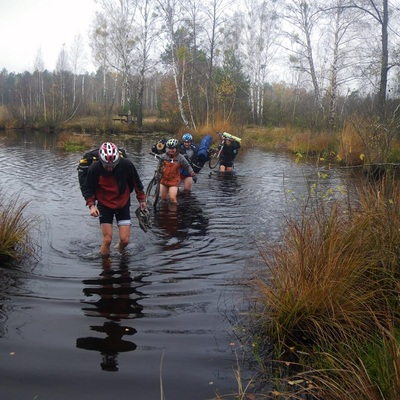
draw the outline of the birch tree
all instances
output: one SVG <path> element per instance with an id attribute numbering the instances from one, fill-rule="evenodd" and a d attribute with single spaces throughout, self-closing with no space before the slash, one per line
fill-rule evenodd
<path id="1" fill-rule="evenodd" d="M 46 95 L 44 87 L 44 71 L 45 69 L 41 49 L 39 49 L 36 56 L 34 64 L 34 70 L 37 75 L 37 81 L 36 85 L 37 95 L 37 108 L 42 109 L 43 115 L 43 119 L 46 123 L 47 119 L 47 114 Z"/>
<path id="2" fill-rule="evenodd" d="M 181 12 L 180 4 L 178 0 L 159 0 L 158 5 L 163 22 L 163 28 L 168 46 L 170 51 L 170 59 L 172 76 L 173 78 L 177 101 L 181 118 L 184 125 L 189 129 L 190 125 L 184 105 L 183 99 L 187 95 L 184 83 L 185 79 L 184 73 L 185 71 L 183 67 L 180 75 L 179 66 L 179 62 L 177 54 L 177 48 L 175 40 L 175 33 L 179 24 L 179 16 Z"/>
<path id="3" fill-rule="evenodd" d="M 138 62 L 139 78 L 137 102 L 137 123 L 140 128 L 143 122 L 143 99 L 147 75 L 149 71 L 153 69 L 155 62 L 152 58 L 154 52 L 154 48 L 158 41 L 158 37 L 157 26 L 159 17 L 156 12 L 156 4 L 154 0 L 140 0 L 138 8 L 138 18 L 137 22 L 139 35 L 138 42 Z"/>
<path id="4" fill-rule="evenodd" d="M 380 56 L 378 61 L 380 65 L 379 68 L 380 73 L 378 95 L 378 110 L 381 118 L 384 118 L 386 113 L 386 98 L 387 94 L 388 72 L 393 65 L 389 65 L 389 5 L 388 0 L 362 0 L 360 1 L 349 1 L 346 6 L 347 7 L 363 11 L 368 16 L 374 20 L 380 28 L 380 35 L 381 43 Z M 393 5 L 392 7 L 393 11 L 395 8 Z"/>
<path id="5" fill-rule="evenodd" d="M 334 128 L 337 117 L 337 104 L 340 93 L 348 91 L 348 86 L 353 84 L 361 79 L 360 66 L 363 58 L 359 56 L 363 53 L 363 38 L 359 33 L 369 28 L 363 23 L 362 14 L 359 10 L 350 10 L 345 7 L 347 0 L 335 0 L 334 3 L 328 1 L 329 9 L 322 9 L 327 24 L 325 39 L 322 43 L 326 50 L 327 66 L 327 82 L 326 86 L 327 112 L 327 127 L 331 132 Z"/>
<path id="6" fill-rule="evenodd" d="M 278 15 L 276 11 L 276 1 L 270 0 L 246 0 L 245 5 L 245 11 L 243 14 L 243 30 L 241 52 L 245 70 L 250 78 L 250 100 L 253 123 L 258 124 L 263 124 L 264 106 L 264 92 L 267 81 L 268 69 L 271 65 L 277 49 L 278 31 L 277 27 L 278 21 Z"/>
<path id="7" fill-rule="evenodd" d="M 291 42 L 292 48 L 286 48 L 291 51 L 292 55 L 291 59 L 299 70 L 307 75 L 310 79 L 314 94 L 317 111 L 317 121 L 319 115 L 323 114 L 324 110 L 322 100 L 321 83 L 317 73 L 314 53 L 318 41 L 316 36 L 319 33 L 317 28 L 319 20 L 321 16 L 320 8 L 316 1 L 296 0 L 290 0 L 286 2 L 283 17 L 288 26 L 284 32 Z"/>
<path id="8" fill-rule="evenodd" d="M 222 47 L 224 27 L 227 21 L 227 11 L 234 3 L 228 0 L 211 0 L 209 4 L 205 8 L 205 12 L 207 17 L 205 21 L 206 32 L 208 40 L 208 70 L 206 90 L 206 123 L 209 124 L 210 120 L 210 112 L 214 112 L 214 109 L 210 107 L 214 104 L 214 86 L 215 78 L 214 73 L 216 61 L 216 55 Z"/>
<path id="9" fill-rule="evenodd" d="M 55 87 L 53 88 L 59 90 L 53 90 L 53 120 L 57 121 L 59 117 L 64 117 L 66 113 L 67 104 L 66 91 L 66 80 L 67 72 L 69 68 L 69 63 L 68 54 L 65 48 L 65 44 L 63 44 L 57 60 L 56 67 L 57 88 Z"/>
<path id="10" fill-rule="evenodd" d="M 107 19 L 102 13 L 96 12 L 90 36 L 90 44 L 95 62 L 101 71 L 102 75 L 102 98 L 105 109 L 107 109 L 107 75 L 109 68 L 108 56 L 110 44 Z M 111 109 L 115 100 L 115 96 L 111 101 Z"/>
<path id="11" fill-rule="evenodd" d="M 72 105 L 73 113 L 70 118 L 74 115 L 79 106 L 77 103 L 77 83 L 78 75 L 83 72 L 83 68 L 85 60 L 85 53 L 84 48 L 83 39 L 81 35 L 76 35 L 72 44 L 69 51 L 72 70 L 73 76 L 73 85 L 72 92 L 73 96 L 72 101 Z M 84 76 L 82 73 L 81 95 L 82 95 L 81 99 L 83 99 L 84 93 Z"/>
<path id="12" fill-rule="evenodd" d="M 99 52 L 99 58 L 103 60 L 105 64 L 113 70 L 121 73 L 123 81 L 123 88 L 120 102 L 122 109 L 127 101 L 129 109 L 128 112 L 130 114 L 132 110 L 132 102 L 130 90 L 130 79 L 133 72 L 131 68 L 133 64 L 133 50 L 136 44 L 137 38 L 134 21 L 137 9 L 137 5 L 136 1 L 130 0 L 98 0 L 97 2 L 102 11 L 97 13 L 96 20 L 102 24 L 94 28 L 92 32 L 92 48 Z M 98 45 L 102 43 L 105 44 L 107 48 L 99 48 Z"/>

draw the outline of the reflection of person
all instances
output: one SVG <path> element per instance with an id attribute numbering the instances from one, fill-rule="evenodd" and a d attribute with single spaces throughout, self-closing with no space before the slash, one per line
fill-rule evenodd
<path id="1" fill-rule="evenodd" d="M 207 233 L 207 229 L 209 222 L 208 216 L 206 215 L 193 194 L 189 194 L 180 203 L 168 203 L 164 202 L 160 204 L 155 221 L 156 228 L 154 232 L 160 239 L 164 240 L 162 247 L 163 251 L 175 250 L 181 247 L 184 242 L 194 236 L 205 236 Z"/>
<path id="2" fill-rule="evenodd" d="M 223 149 L 220 156 L 219 166 L 219 170 L 221 171 L 232 172 L 233 168 L 233 163 L 235 158 L 238 153 L 240 147 L 241 147 L 239 142 L 232 138 L 225 138 L 225 141 Z"/>
<path id="3" fill-rule="evenodd" d="M 112 226 L 114 215 L 116 219 L 119 231 L 119 241 L 116 246 L 117 250 L 122 250 L 129 244 L 131 223 L 130 212 L 130 193 L 135 190 L 137 199 L 142 210 L 146 209 L 146 200 L 142 182 L 133 163 L 127 158 L 120 157 L 118 149 L 116 145 L 110 142 L 106 142 L 101 145 L 99 149 L 99 160 L 95 162 L 89 167 L 87 176 L 82 188 L 82 193 L 90 210 L 90 215 L 94 217 L 99 217 L 102 233 L 102 242 L 100 250 L 102 256 L 109 256 L 113 230 Z"/>
<path id="4" fill-rule="evenodd" d="M 118 353 L 123 352 L 134 351 L 137 347 L 135 343 L 121 339 L 126 335 L 133 335 L 137 332 L 136 329 L 126 326 L 122 326 L 115 322 L 111 321 L 107 321 L 101 326 L 90 326 L 91 330 L 97 332 L 106 334 L 106 338 L 92 337 L 78 338 L 75 345 L 79 348 L 87 350 L 92 350 L 100 352 L 102 356 L 101 369 L 107 371 L 118 371 Z"/>
<path id="5" fill-rule="evenodd" d="M 136 344 L 126 339 L 126 336 L 132 336 L 137 333 L 136 329 L 125 324 L 123 326 L 120 321 L 130 319 L 143 317 L 143 306 L 138 303 L 138 299 L 145 297 L 137 288 L 144 285 L 141 275 L 132 278 L 127 259 L 122 255 L 119 268 L 112 268 L 112 261 L 110 257 L 103 259 L 103 269 L 99 278 L 85 280 L 82 282 L 88 286 L 83 289 L 85 296 L 91 298 L 99 296 L 97 301 L 86 301 L 83 302 L 91 307 L 84 306 L 82 309 L 87 316 L 104 318 L 106 320 L 101 324 L 91 325 L 89 330 L 104 335 L 104 337 L 89 336 L 76 339 L 76 345 L 78 348 L 100 352 L 102 356 L 101 366 L 102 370 L 109 371 L 118 371 L 118 357 L 119 353 L 132 351 L 137 348 Z"/>
<path id="6" fill-rule="evenodd" d="M 197 155 L 197 149 L 193 142 L 193 136 L 189 133 L 185 133 L 182 137 L 182 142 L 180 143 L 178 148 L 180 153 L 188 160 L 193 168 L 193 162 L 195 162 Z M 181 168 L 181 178 L 184 184 L 184 191 L 190 191 L 192 187 L 193 181 L 197 178 L 193 178 L 185 168 Z"/>
<path id="7" fill-rule="evenodd" d="M 160 182 L 160 195 L 162 200 L 165 201 L 169 198 L 171 203 L 177 203 L 177 196 L 179 184 L 181 180 L 180 169 L 186 169 L 191 177 L 195 176 L 195 172 L 186 158 L 178 152 L 178 141 L 175 139 L 169 139 L 166 144 L 166 153 L 161 155 L 161 161 L 163 164 L 161 181 Z"/>

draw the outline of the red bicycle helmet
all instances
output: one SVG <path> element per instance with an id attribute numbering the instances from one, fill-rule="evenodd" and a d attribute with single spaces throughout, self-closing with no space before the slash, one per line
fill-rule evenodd
<path id="1" fill-rule="evenodd" d="M 100 159 L 104 167 L 114 167 L 118 164 L 120 159 L 119 154 L 119 152 L 117 146 L 113 143 L 109 142 L 105 142 L 100 146 L 99 153 Z"/>

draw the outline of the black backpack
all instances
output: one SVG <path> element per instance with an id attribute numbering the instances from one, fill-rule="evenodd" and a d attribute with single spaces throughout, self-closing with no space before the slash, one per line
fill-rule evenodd
<path id="1" fill-rule="evenodd" d="M 79 186 L 81 188 L 85 181 L 89 167 L 91 166 L 93 162 L 97 161 L 99 158 L 99 150 L 100 149 L 96 148 L 85 153 L 80 160 L 77 168 L 78 172 L 78 176 Z M 118 148 L 119 153 L 120 157 L 127 158 L 127 154 L 124 148 Z"/>

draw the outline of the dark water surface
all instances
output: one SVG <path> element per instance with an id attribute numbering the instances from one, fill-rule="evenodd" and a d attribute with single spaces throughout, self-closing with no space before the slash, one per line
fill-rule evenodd
<path id="1" fill-rule="evenodd" d="M 256 242 L 264 237 L 277 238 L 284 215 L 294 197 L 307 193 L 307 185 L 316 180 L 317 172 L 314 167 L 294 164 L 289 155 L 256 150 L 240 152 L 235 167 L 236 175 L 220 176 L 205 165 L 190 197 L 180 196 L 177 208 L 163 207 L 155 215 L 152 230 L 144 234 L 133 217 L 131 241 L 126 255 L 112 254 L 111 265 L 104 265 L 98 255 L 101 237 L 98 220 L 91 218 L 78 188 L 76 166 L 82 152 L 68 153 L 56 149 L 56 137 L 37 133 L 30 134 L 2 133 L 0 137 L 0 193 L 31 201 L 29 212 L 41 216 L 42 222 L 36 236 L 41 248 L 38 262 L 12 270 L 0 269 L 0 400 L 123 399 L 148 400 L 161 399 L 161 390 L 167 400 L 203 400 L 215 398 L 216 392 L 230 399 L 237 388 L 234 372 L 239 345 L 235 340 L 230 315 L 243 306 L 242 291 L 236 280 L 244 273 L 244 267 L 257 255 Z M 112 138 L 117 144 L 124 145 L 137 168 L 145 185 L 150 181 L 156 162 L 147 154 L 154 139 L 135 139 L 124 141 Z M 328 171 L 326 185 L 341 186 L 341 180 L 334 171 Z M 133 211 L 138 204 L 133 196 Z"/>

